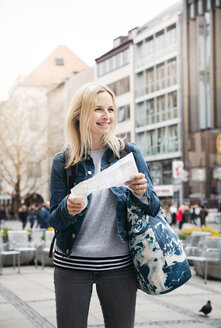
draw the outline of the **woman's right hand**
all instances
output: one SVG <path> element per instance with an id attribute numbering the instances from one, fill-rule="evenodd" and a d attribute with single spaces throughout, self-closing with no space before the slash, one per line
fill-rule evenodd
<path id="1" fill-rule="evenodd" d="M 84 203 L 82 198 L 75 198 L 70 194 L 67 199 L 67 209 L 70 215 L 74 215 L 79 214 L 82 210 Z"/>

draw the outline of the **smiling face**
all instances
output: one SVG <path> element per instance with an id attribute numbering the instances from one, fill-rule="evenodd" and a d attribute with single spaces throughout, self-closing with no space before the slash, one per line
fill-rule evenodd
<path id="1" fill-rule="evenodd" d="M 104 146 L 103 137 L 104 136 L 110 133 L 115 122 L 115 111 L 112 96 L 107 92 L 101 92 L 97 94 L 94 111 L 91 119 L 90 126 L 90 130 L 92 138 L 92 143 L 93 149 L 98 149 L 103 147 Z"/>

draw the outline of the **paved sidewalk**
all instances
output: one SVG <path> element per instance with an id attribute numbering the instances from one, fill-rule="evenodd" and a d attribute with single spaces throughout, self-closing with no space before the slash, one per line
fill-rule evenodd
<path id="1" fill-rule="evenodd" d="M 221 328 L 221 281 L 209 280 L 205 286 L 202 278 L 198 277 L 193 272 L 193 277 L 188 283 L 169 294 L 157 296 L 150 296 L 138 291 L 135 328 L 141 327 L 145 328 L 149 327 L 178 328 Z M 22 266 L 20 275 L 10 267 L 3 268 L 3 274 L 0 278 L 0 328 L 31 328 L 35 327 L 42 328 L 49 328 L 56 327 L 55 306 L 53 279 L 53 267 L 45 267 L 44 271 L 40 267 L 36 269 L 34 266 Z M 88 328 L 100 328 L 104 327 L 102 314 L 96 293 L 94 290 L 90 307 Z M 213 308 L 212 313 L 206 317 L 198 312 L 201 306 L 205 304 L 207 300 L 211 300 Z"/>

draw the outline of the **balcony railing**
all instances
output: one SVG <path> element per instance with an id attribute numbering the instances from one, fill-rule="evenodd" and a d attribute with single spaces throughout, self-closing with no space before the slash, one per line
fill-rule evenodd
<path id="1" fill-rule="evenodd" d="M 135 91 L 135 97 L 138 98 L 152 93 L 177 84 L 177 74 L 173 74 L 163 79 L 161 79 L 155 82 L 151 82 L 145 86 L 140 88 L 137 88 Z"/>
<path id="2" fill-rule="evenodd" d="M 173 152 L 177 152 L 179 149 L 179 144 L 178 140 L 174 139 L 168 142 L 160 143 L 157 145 L 139 145 L 139 142 L 138 144 L 144 156 L 148 156 L 159 155 Z"/>
<path id="3" fill-rule="evenodd" d="M 158 113 L 155 114 L 155 113 L 144 117 L 138 120 L 136 120 L 136 127 L 140 127 L 157 123 L 168 120 L 172 119 L 177 118 L 177 107 L 173 107 L 175 108 L 169 109 L 166 111 L 162 111 Z"/>
<path id="4" fill-rule="evenodd" d="M 152 64 L 159 59 L 160 59 L 167 56 L 176 51 L 177 51 L 177 43 L 172 43 L 172 44 L 166 47 L 160 49 L 151 54 L 147 54 L 143 57 L 139 59 L 136 59 L 135 64 L 135 68 L 137 68 L 150 65 Z"/>

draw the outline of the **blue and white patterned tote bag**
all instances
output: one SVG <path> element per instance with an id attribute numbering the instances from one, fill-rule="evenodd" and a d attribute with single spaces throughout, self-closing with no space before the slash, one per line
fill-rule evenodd
<path id="1" fill-rule="evenodd" d="M 181 243 L 176 234 L 171 228 L 165 218 L 162 208 L 155 217 L 151 217 L 135 206 L 128 204 L 128 220 L 129 242 L 130 250 L 135 270 L 137 276 L 138 286 L 144 293 L 155 295 L 167 293 L 179 287 L 188 281 L 191 277 L 191 271 Z"/>

